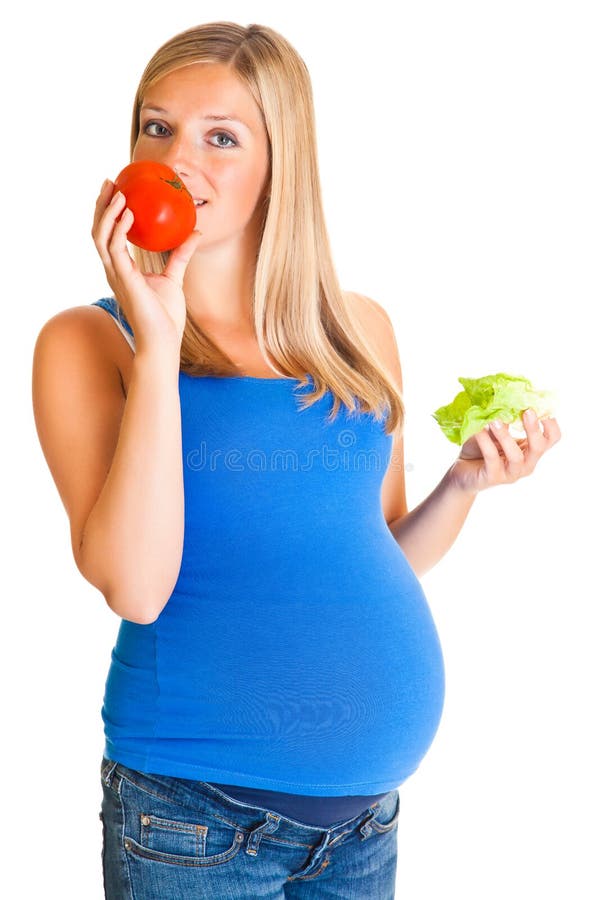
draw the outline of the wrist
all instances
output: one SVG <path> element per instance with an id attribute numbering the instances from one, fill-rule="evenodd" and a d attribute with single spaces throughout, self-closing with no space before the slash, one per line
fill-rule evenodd
<path id="1" fill-rule="evenodd" d="M 476 488 L 469 487 L 464 482 L 456 471 L 456 460 L 447 471 L 443 477 L 442 482 L 445 486 L 446 490 L 460 498 L 467 499 L 472 502 L 479 492 Z"/>
<path id="2" fill-rule="evenodd" d="M 158 373 L 162 376 L 167 376 L 172 375 L 178 378 L 180 369 L 180 356 L 179 351 L 176 352 L 164 347 L 158 348 L 150 348 L 136 349 L 133 364 L 134 371 L 143 371 L 146 375 Z"/>

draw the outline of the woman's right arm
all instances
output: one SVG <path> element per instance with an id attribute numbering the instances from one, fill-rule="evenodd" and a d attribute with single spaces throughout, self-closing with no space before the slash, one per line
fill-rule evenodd
<path id="1" fill-rule="evenodd" d="M 154 621 L 167 603 L 178 576 L 183 551 L 184 505 L 181 426 L 179 395 L 179 354 L 186 309 L 182 286 L 184 271 L 197 244 L 197 232 L 172 253 L 163 275 L 142 275 L 126 250 L 126 234 L 132 222 L 132 215 L 117 217 L 124 206 L 122 198 L 112 200 L 105 190 L 99 196 L 92 233 L 111 285 L 136 336 L 136 351 L 127 397 L 123 397 L 118 371 L 98 341 L 96 312 L 87 307 L 60 312 L 41 329 L 34 351 L 32 388 L 35 419 L 41 446 L 70 519 L 72 547 L 77 566 L 86 579 L 101 591 L 111 609 L 121 617 L 144 625 Z"/>
<path id="2" fill-rule="evenodd" d="M 178 382 L 179 360 L 157 355 L 135 356 L 119 435 L 110 470 L 98 498 L 85 522 L 79 548 L 80 571 L 105 579 L 108 587 L 106 599 L 111 609 L 123 618 L 143 624 L 154 621 L 165 605 L 177 581 L 183 550 L 184 518 L 184 502 L 181 425 Z"/>
<path id="3" fill-rule="evenodd" d="M 60 313 L 45 325 L 37 339 L 34 355 L 32 387 L 36 425 L 42 448 L 70 520 L 73 556 L 82 575 L 102 592 L 110 608 L 121 617 L 144 625 L 153 621 L 164 607 L 177 580 L 182 557 L 184 516 L 181 431 L 178 381 L 179 361 L 170 354 L 138 354 L 134 359 L 127 400 L 123 396 L 118 372 L 99 350 L 96 313 L 83 308 Z"/>

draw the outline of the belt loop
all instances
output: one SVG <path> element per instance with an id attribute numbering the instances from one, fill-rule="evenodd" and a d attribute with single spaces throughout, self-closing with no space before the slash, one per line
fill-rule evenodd
<path id="1" fill-rule="evenodd" d="M 111 761 L 110 765 L 102 775 L 102 779 L 105 785 L 110 788 L 112 783 L 114 772 L 119 762 Z"/>
<path id="2" fill-rule="evenodd" d="M 280 822 L 280 817 L 268 811 L 266 817 L 266 821 L 251 832 L 248 838 L 246 853 L 250 855 L 257 856 L 259 845 L 263 834 L 272 834 L 278 829 Z"/>
<path id="3" fill-rule="evenodd" d="M 361 834 L 360 841 L 365 840 L 370 836 L 373 830 L 369 823 L 375 816 L 379 810 L 380 806 L 378 801 L 369 808 L 371 811 L 365 818 L 359 826 L 359 830 Z"/>

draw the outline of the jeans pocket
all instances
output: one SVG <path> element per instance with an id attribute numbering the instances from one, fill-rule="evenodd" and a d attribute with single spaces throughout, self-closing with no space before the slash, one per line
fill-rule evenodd
<path id="1" fill-rule="evenodd" d="M 141 830 L 140 843 L 144 848 L 163 853 L 197 857 L 206 855 L 206 843 L 208 826 L 204 824 L 168 819 L 145 813 L 141 813 L 140 818 Z"/>
<path id="2" fill-rule="evenodd" d="M 166 801 L 138 786 L 126 776 L 121 783 L 121 799 L 125 813 L 124 850 L 132 856 L 167 864 L 191 867 L 215 866 L 227 863 L 237 855 L 244 841 L 245 835 L 243 830 L 221 821 L 207 813 Z"/>
<path id="3" fill-rule="evenodd" d="M 395 802 L 388 806 L 388 798 L 384 798 L 381 802 L 382 809 L 368 822 L 374 831 L 380 834 L 386 833 L 397 827 L 399 818 L 400 808 L 400 797 L 399 792 L 397 789 L 389 793 L 393 796 Z"/>

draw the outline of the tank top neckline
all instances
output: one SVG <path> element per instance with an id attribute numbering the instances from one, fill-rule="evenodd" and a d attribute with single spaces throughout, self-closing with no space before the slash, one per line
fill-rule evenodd
<path id="1" fill-rule="evenodd" d="M 263 383 L 270 382 L 290 382 L 294 384 L 300 384 L 303 379 L 288 377 L 267 377 L 245 376 L 215 376 L 207 375 L 201 377 L 204 379 L 209 379 L 213 381 L 242 382 L 248 383 L 249 382 Z M 109 311 L 117 323 L 119 325 L 127 331 L 131 338 L 135 338 L 133 332 L 123 313 L 118 312 L 118 304 L 114 296 L 101 298 L 91 304 L 101 306 Z M 197 376 L 193 376 L 180 369 L 180 374 L 197 381 Z M 311 383 L 313 380 L 309 372 L 305 375 Z"/>
<path id="2" fill-rule="evenodd" d="M 236 376 L 218 376 L 207 375 L 201 376 L 203 380 L 234 382 L 253 382 L 264 383 L 275 382 L 279 383 L 284 382 L 289 382 L 295 384 L 300 384 L 303 380 L 290 377 L 274 377 Z M 196 376 L 192 376 L 180 369 L 180 374 L 190 378 L 196 378 Z M 312 376 L 307 372 L 307 379 L 312 382 Z"/>

